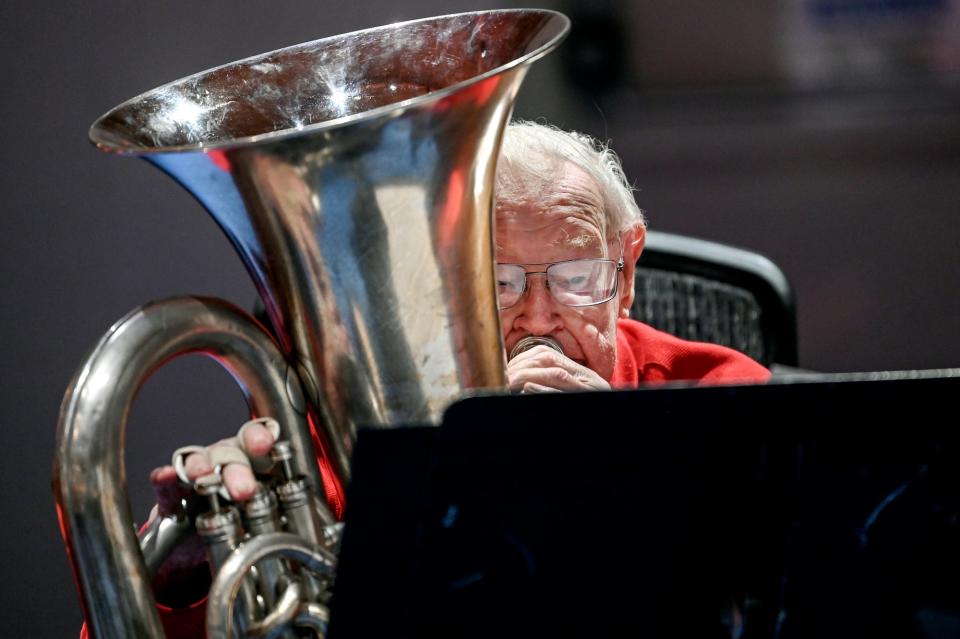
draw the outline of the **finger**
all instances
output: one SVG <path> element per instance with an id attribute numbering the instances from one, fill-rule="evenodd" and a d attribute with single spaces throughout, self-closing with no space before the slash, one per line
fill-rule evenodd
<path id="1" fill-rule="evenodd" d="M 233 500 L 238 501 L 245 501 L 249 499 L 253 496 L 255 489 L 255 479 L 251 469 L 240 464 L 232 463 L 222 469 L 221 474 L 223 483 L 228 493 Z"/>
<path id="2" fill-rule="evenodd" d="M 519 355 L 508 363 L 508 369 L 513 368 L 561 368 L 573 375 L 580 376 L 584 367 L 568 357 L 557 352 L 553 349 L 545 346 L 537 346 Z"/>
<path id="3" fill-rule="evenodd" d="M 242 433 L 243 441 L 243 446 L 249 455 L 256 457 L 261 457 L 269 454 L 274 444 L 274 437 L 272 433 L 261 424 L 253 423 L 243 429 Z"/>
<path id="4" fill-rule="evenodd" d="M 525 368 L 508 372 L 508 383 L 511 391 L 523 391 L 526 384 L 533 384 L 555 390 L 576 390 L 583 387 L 578 378 L 562 368 L 556 367 L 541 368 L 537 367 L 534 368 Z"/>
<path id="5" fill-rule="evenodd" d="M 168 484 L 176 483 L 177 479 L 176 473 L 174 467 L 170 465 L 163 466 L 153 469 L 150 474 L 150 484 L 156 487 Z"/>
<path id="6" fill-rule="evenodd" d="M 510 389 L 515 392 L 521 391 L 523 382 L 531 381 L 558 390 L 610 390 L 609 383 L 592 370 L 546 347 L 539 346 L 520 355 L 508 364 L 507 372 Z M 543 371 L 537 373 L 531 371 Z"/>
<path id="7" fill-rule="evenodd" d="M 209 460 L 205 454 L 199 453 L 195 453 L 188 456 L 184 462 L 184 469 L 188 479 L 193 481 L 200 477 L 213 472 L 213 468 Z"/>
<path id="8" fill-rule="evenodd" d="M 524 384 L 521 392 L 524 394 L 532 394 L 554 392 L 559 392 L 558 390 L 553 388 L 532 382 L 528 382 Z"/>
<path id="9" fill-rule="evenodd" d="M 534 369 L 550 367 L 556 365 L 556 359 L 559 359 L 555 352 L 550 353 L 542 352 L 532 352 L 540 349 L 544 349 L 547 347 L 536 347 L 521 354 L 509 361 L 507 367 L 508 377 L 511 372 L 529 369 Z"/>
<path id="10" fill-rule="evenodd" d="M 560 367 L 530 368 L 522 368 L 515 370 L 508 370 L 508 384 L 511 391 L 522 391 L 525 383 L 532 383 L 547 387 L 554 390 L 567 391 L 598 390 L 610 390 L 609 383 L 593 371 L 577 365 L 572 371 Z"/>
<path id="11" fill-rule="evenodd" d="M 156 512 L 162 516 L 170 515 L 179 510 L 181 502 L 186 493 L 186 488 L 181 485 L 172 466 L 163 466 L 153 470 L 150 475 L 150 481 L 154 491 L 156 500 Z M 156 515 L 152 510 L 151 519 Z"/>
<path id="12" fill-rule="evenodd" d="M 520 353 L 510 360 L 510 364 L 516 363 L 521 364 L 537 361 L 545 363 L 557 363 L 562 360 L 567 358 L 559 353 L 554 349 L 544 345 L 537 345 Z"/>

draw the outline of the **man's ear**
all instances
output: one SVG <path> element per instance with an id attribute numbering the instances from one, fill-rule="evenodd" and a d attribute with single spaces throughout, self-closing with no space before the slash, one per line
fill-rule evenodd
<path id="1" fill-rule="evenodd" d="M 629 312 L 634 300 L 635 267 L 645 245 L 645 227 L 640 224 L 622 233 L 624 267 L 620 284 L 618 317 L 625 318 L 629 317 Z"/>

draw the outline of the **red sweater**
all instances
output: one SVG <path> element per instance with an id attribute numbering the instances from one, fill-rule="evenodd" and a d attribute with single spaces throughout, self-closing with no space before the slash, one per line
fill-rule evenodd
<path id="1" fill-rule="evenodd" d="M 635 388 L 641 384 L 653 384 L 683 380 L 694 380 L 704 384 L 727 383 L 747 383 L 766 382 L 770 377 L 770 372 L 757 362 L 734 350 L 713 344 L 685 341 L 634 320 L 622 319 L 618 321 L 617 356 L 614 373 L 609 383 L 615 388 Z"/>

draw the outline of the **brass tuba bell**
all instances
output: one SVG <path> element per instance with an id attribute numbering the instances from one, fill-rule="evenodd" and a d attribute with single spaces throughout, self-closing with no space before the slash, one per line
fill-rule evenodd
<path id="1" fill-rule="evenodd" d="M 539 10 L 506 10 L 445 16 L 369 29 L 286 48 L 209 70 L 149 91 L 111 110 L 91 126 L 90 139 L 105 151 L 142 157 L 170 175 L 201 202 L 236 247 L 262 298 L 279 344 L 244 313 L 217 299 L 181 298 L 143 306 L 118 322 L 98 343 L 67 389 L 60 416 L 54 482 L 61 526 L 93 634 L 99 638 L 162 636 L 147 575 L 158 555 L 142 556 L 128 506 L 122 446 L 126 417 L 138 389 L 158 366 L 185 352 L 204 352 L 220 362 L 242 386 L 253 415 L 276 417 L 296 452 L 298 465 L 339 515 L 342 508 L 342 484 L 348 481 L 351 450 L 358 427 L 437 423 L 446 405 L 469 389 L 504 387 L 505 377 L 493 265 L 493 188 L 498 148 L 519 87 L 531 63 L 555 48 L 570 26 L 562 14 Z M 311 421 L 319 427 L 317 456 L 312 445 Z"/>

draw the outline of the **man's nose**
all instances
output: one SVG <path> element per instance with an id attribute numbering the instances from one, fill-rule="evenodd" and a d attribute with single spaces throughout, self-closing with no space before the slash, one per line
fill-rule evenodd
<path id="1" fill-rule="evenodd" d="M 519 313 L 514 322 L 515 326 L 534 335 L 546 335 L 561 327 L 560 317 L 557 311 L 557 303 L 548 288 L 545 276 L 541 274 L 528 275 L 526 292 L 520 302 Z"/>

